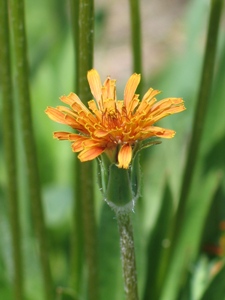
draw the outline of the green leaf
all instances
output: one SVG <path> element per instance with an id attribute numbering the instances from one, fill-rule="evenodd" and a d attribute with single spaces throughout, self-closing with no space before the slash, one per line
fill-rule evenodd
<path id="1" fill-rule="evenodd" d="M 148 246 L 147 251 L 147 274 L 146 278 L 144 296 L 144 300 L 153 299 L 158 299 L 158 297 L 165 274 L 167 266 L 167 261 L 169 250 L 170 242 L 169 237 L 171 229 L 171 223 L 173 211 L 173 204 L 171 192 L 168 183 L 165 184 L 163 197 L 159 214 L 155 224 L 155 227 L 151 233 L 150 233 Z"/>
<path id="2" fill-rule="evenodd" d="M 101 216 L 100 215 L 99 234 L 99 272 L 100 294 L 100 299 L 103 300 L 107 299 L 108 300 L 122 299 L 123 291 L 123 284 L 122 271 L 120 259 L 119 236 L 115 214 L 105 202 L 102 207 Z"/>

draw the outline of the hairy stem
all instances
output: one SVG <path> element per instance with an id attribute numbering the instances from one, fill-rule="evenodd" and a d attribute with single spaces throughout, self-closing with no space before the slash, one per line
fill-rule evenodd
<path id="1" fill-rule="evenodd" d="M 120 237 L 120 246 L 122 265 L 124 281 L 124 285 L 126 300 L 138 300 L 137 276 L 136 272 L 135 251 L 134 246 L 133 231 L 131 219 L 129 212 L 120 210 L 116 212 L 119 231 Z"/>

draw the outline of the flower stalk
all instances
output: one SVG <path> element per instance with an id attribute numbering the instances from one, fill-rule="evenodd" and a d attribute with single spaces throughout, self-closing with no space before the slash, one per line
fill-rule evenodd
<path id="1" fill-rule="evenodd" d="M 131 213 L 123 209 L 116 212 L 118 226 L 120 237 L 120 246 L 122 265 L 124 281 L 124 287 L 126 298 L 126 300 L 138 300 L 137 274 L 136 268 L 135 255 L 134 241 L 133 236 L 133 229 L 131 219 Z"/>

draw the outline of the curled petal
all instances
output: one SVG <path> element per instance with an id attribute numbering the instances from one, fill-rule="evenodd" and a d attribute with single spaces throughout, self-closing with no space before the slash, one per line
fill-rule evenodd
<path id="1" fill-rule="evenodd" d="M 132 158 L 132 147 L 128 144 L 124 144 L 120 149 L 118 155 L 118 167 L 121 168 L 128 169 Z"/>

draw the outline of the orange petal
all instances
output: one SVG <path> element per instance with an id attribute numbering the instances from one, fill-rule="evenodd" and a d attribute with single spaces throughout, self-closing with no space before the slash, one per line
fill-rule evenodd
<path id="1" fill-rule="evenodd" d="M 83 103 L 78 96 L 74 93 L 71 93 L 67 96 L 61 96 L 60 99 L 63 102 L 70 105 L 73 110 L 77 113 L 83 112 L 87 115 L 91 113 L 90 112 L 86 106 Z"/>
<path id="2" fill-rule="evenodd" d="M 95 147 L 88 148 L 82 151 L 78 156 L 78 158 L 79 158 L 81 162 L 92 160 L 94 159 L 104 152 L 105 148 L 103 148 L 95 146 Z"/>
<path id="3" fill-rule="evenodd" d="M 167 109 L 173 107 L 183 106 L 183 104 L 184 102 L 182 98 L 166 98 L 164 99 L 163 99 L 159 101 L 153 105 L 151 111 L 155 111 L 157 109 Z"/>
<path id="4" fill-rule="evenodd" d="M 98 119 L 98 120 L 102 120 L 102 111 L 98 109 L 98 108 L 95 101 L 94 100 L 90 100 L 88 103 L 89 108 L 95 115 Z"/>
<path id="5" fill-rule="evenodd" d="M 74 93 L 70 93 L 68 96 L 64 96 L 66 95 L 60 97 L 60 100 L 65 103 L 71 106 L 73 105 L 76 100 L 79 100 L 80 101 L 79 97 Z"/>
<path id="6" fill-rule="evenodd" d="M 118 167 L 121 168 L 128 169 L 132 158 L 132 148 L 129 144 L 126 144 L 122 145 L 122 146 L 119 151 L 118 158 Z"/>
<path id="7" fill-rule="evenodd" d="M 98 138 L 101 138 L 106 136 L 111 133 L 108 131 L 110 130 L 98 129 L 94 131 L 94 136 Z"/>
<path id="8" fill-rule="evenodd" d="M 139 102 L 138 95 L 135 95 L 132 99 L 129 104 L 129 108 L 128 106 L 127 111 L 128 114 L 132 113 L 139 104 Z"/>
<path id="9" fill-rule="evenodd" d="M 149 103 L 150 100 L 157 95 L 161 93 L 162 92 L 158 90 L 154 90 L 153 88 L 150 88 L 145 94 L 143 97 L 142 101 L 147 101 Z"/>
<path id="10" fill-rule="evenodd" d="M 144 113 L 142 112 L 146 113 L 150 110 L 153 104 L 157 101 L 155 97 L 157 94 L 161 93 L 160 91 L 150 88 L 145 94 L 141 102 L 135 113 L 135 115 L 138 115 Z"/>
<path id="11" fill-rule="evenodd" d="M 101 102 L 102 90 L 102 86 L 100 77 L 98 72 L 94 69 L 88 71 L 87 78 L 90 86 L 91 92 L 94 97 L 96 100 L 98 104 L 99 108 L 102 108 Z"/>
<path id="12" fill-rule="evenodd" d="M 68 140 L 69 139 L 69 135 L 72 133 L 66 132 L 54 132 L 53 136 L 55 137 L 53 138 L 56 138 L 60 140 Z"/>
<path id="13" fill-rule="evenodd" d="M 125 106 L 128 110 L 129 107 L 129 104 L 130 102 L 133 98 L 138 85 L 139 85 L 140 80 L 141 76 L 142 75 L 134 73 L 129 79 L 126 85 L 124 92 L 124 102 Z"/>
<path id="14" fill-rule="evenodd" d="M 151 126 L 144 128 L 144 130 L 139 134 L 143 137 L 141 138 L 144 139 L 154 136 L 165 138 L 173 138 L 176 132 L 173 130 L 163 128 L 155 126 Z"/>
<path id="15" fill-rule="evenodd" d="M 47 110 L 46 108 L 45 112 L 51 120 L 58 122 L 58 123 L 67 124 L 67 123 L 65 119 L 65 115 L 56 108 L 51 107 L 47 107 Z"/>
<path id="16" fill-rule="evenodd" d="M 78 135 L 77 135 L 75 140 L 74 138 L 74 141 L 72 145 L 72 150 L 75 152 L 79 152 L 83 150 L 84 148 L 84 142 L 88 140 L 89 138 L 82 136 Z"/>
<path id="17" fill-rule="evenodd" d="M 102 88 L 102 96 L 103 100 L 110 99 L 116 99 L 116 80 L 109 79 L 111 78 L 109 76 L 104 83 L 103 87 Z"/>

